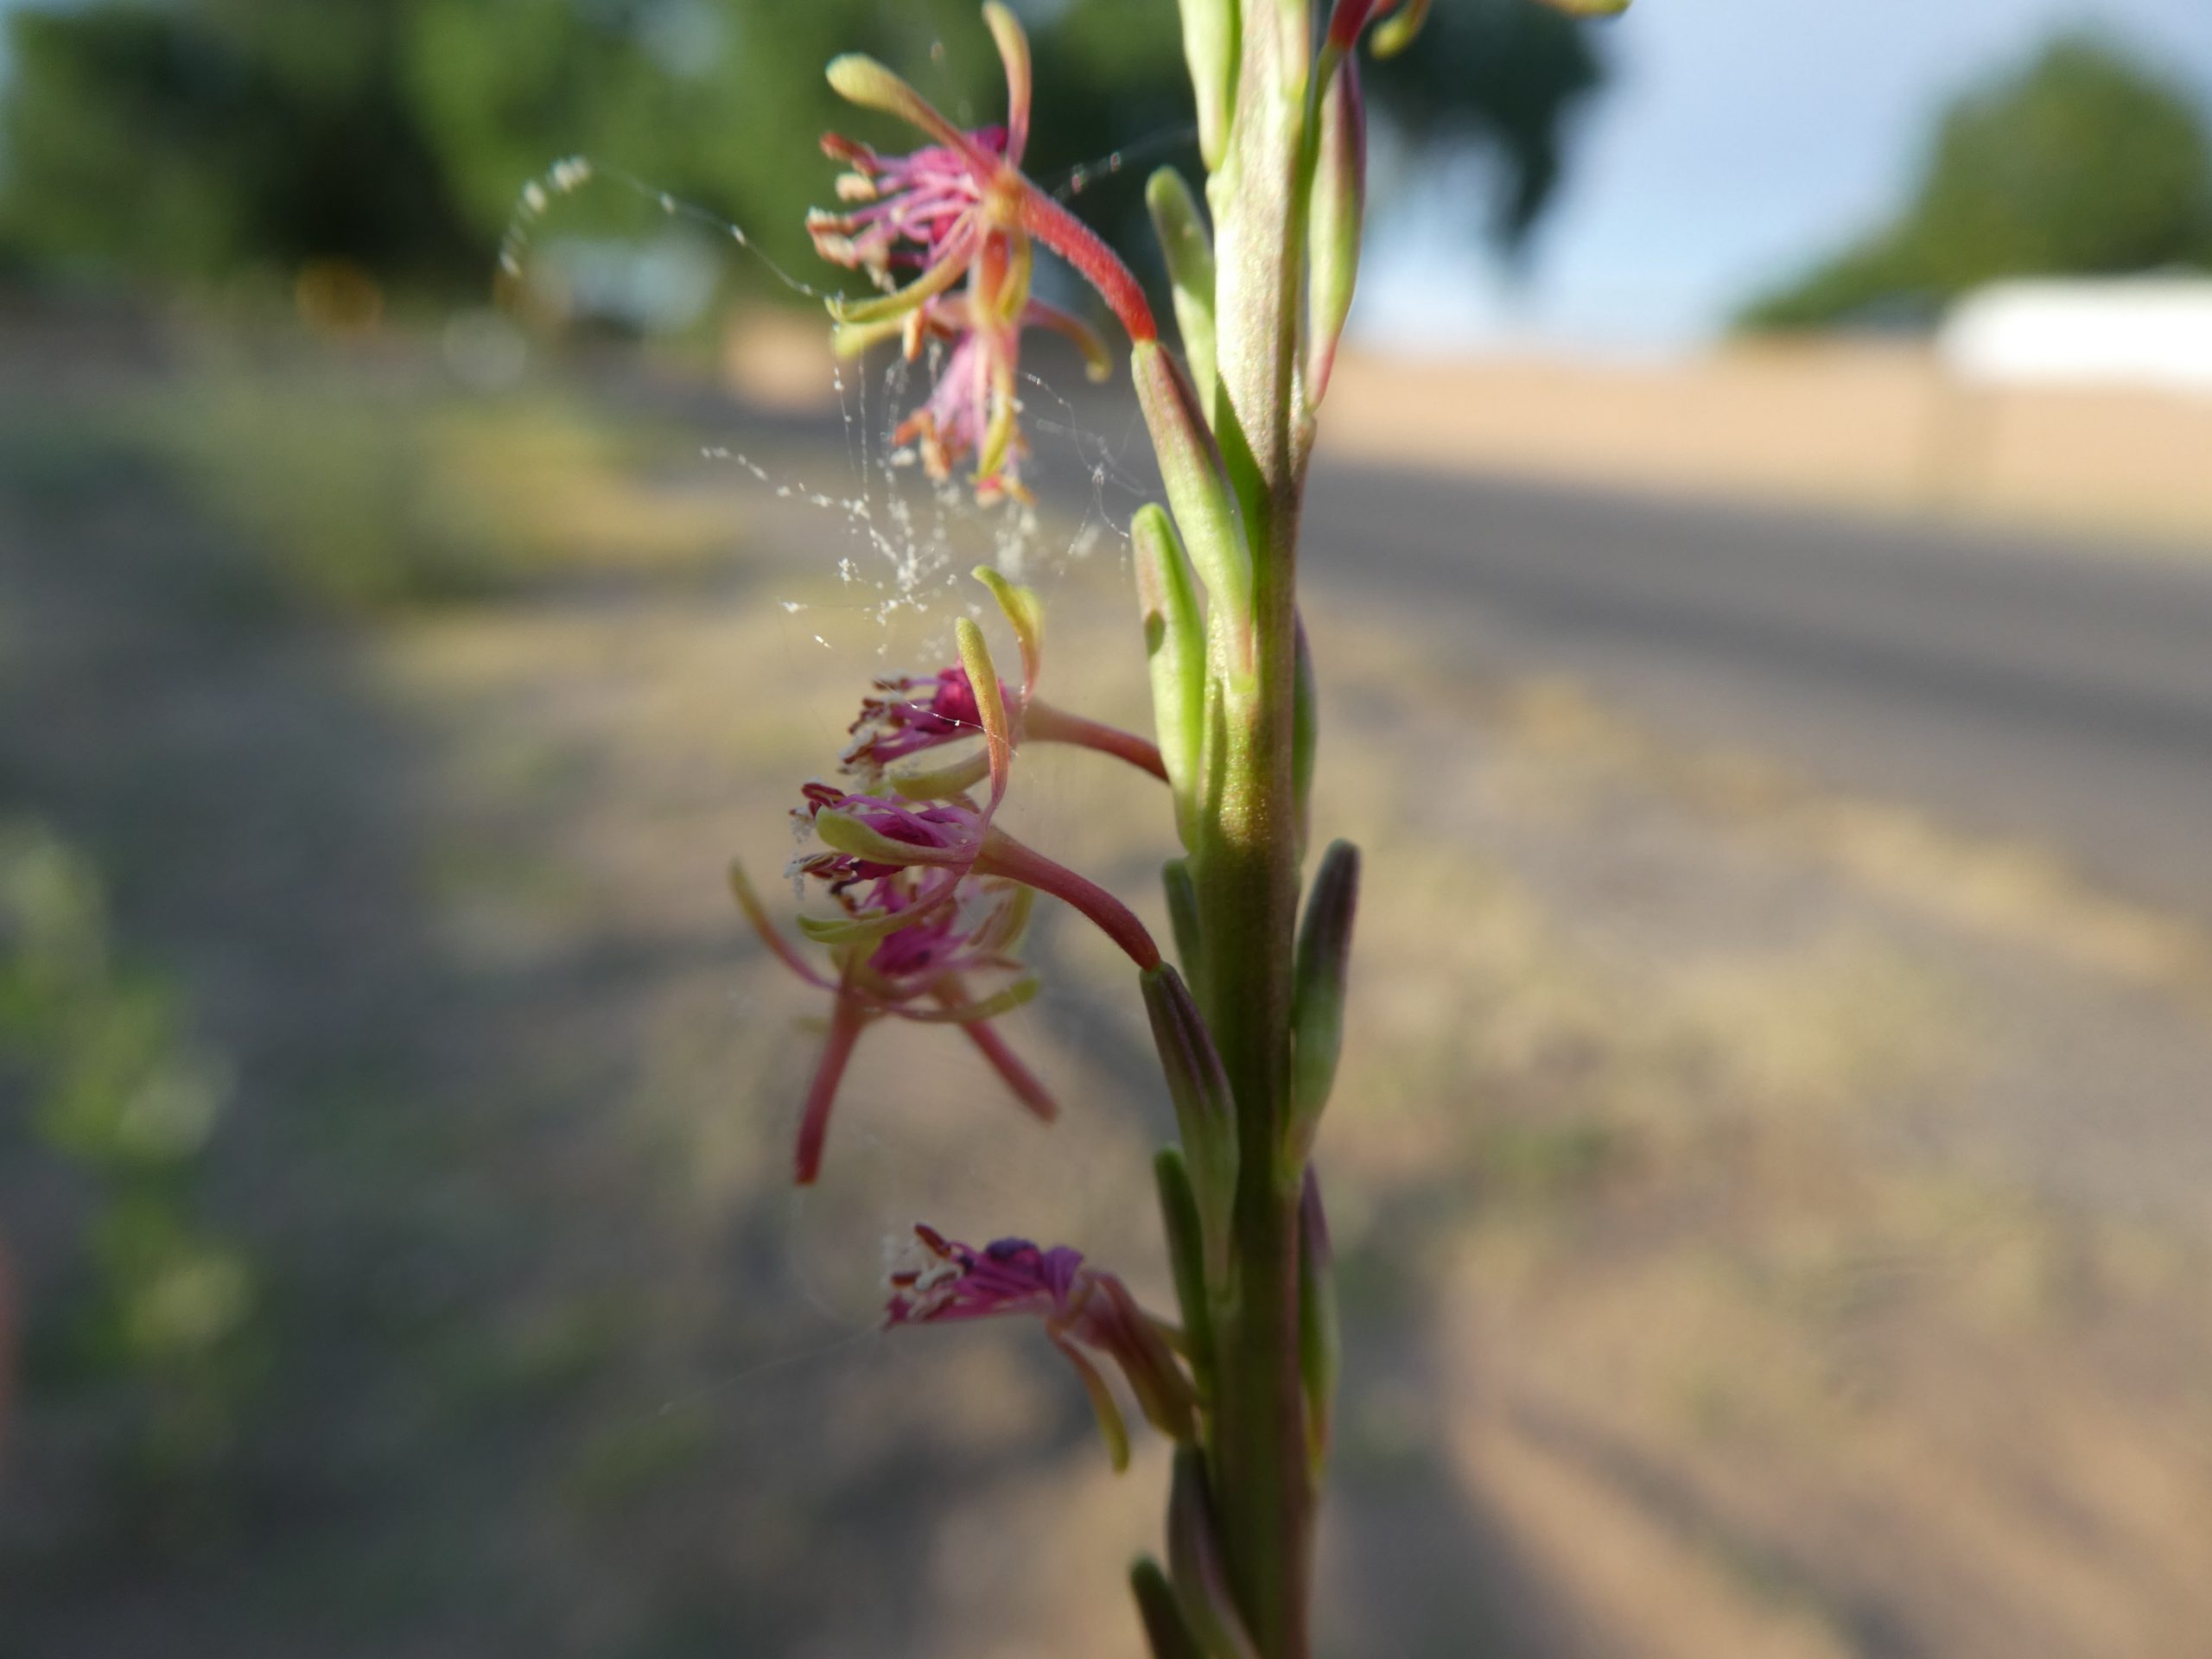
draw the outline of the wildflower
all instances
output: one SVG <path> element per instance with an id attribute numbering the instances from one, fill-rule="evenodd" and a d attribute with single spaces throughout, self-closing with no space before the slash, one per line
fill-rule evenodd
<path id="1" fill-rule="evenodd" d="M 827 72 L 832 87 L 853 104 L 898 116 L 931 141 L 907 156 L 891 157 L 835 132 L 822 139 L 824 153 L 849 166 L 836 187 L 843 211 L 812 210 L 806 222 L 818 254 L 833 263 L 864 271 L 886 292 L 869 301 L 832 301 L 840 350 L 849 354 L 898 327 L 912 358 L 930 339 L 952 342 L 931 397 L 898 429 L 897 442 L 916 442 L 931 476 L 943 479 L 960 459 L 973 454 L 979 499 L 1029 499 L 1019 479 L 1018 359 L 1022 330 L 1042 325 L 1071 334 L 1084 348 L 1094 378 L 1103 378 L 1104 353 L 1080 322 L 1032 298 L 1033 238 L 1046 242 L 1098 289 L 1135 340 L 1156 338 L 1156 326 L 1135 278 L 1105 244 L 1020 171 L 1030 123 L 1032 78 L 1027 41 L 1013 13 L 995 1 L 982 9 L 1006 68 L 1008 108 L 1005 126 L 961 131 L 906 82 L 875 60 L 853 54 L 834 60 Z M 896 274 L 917 273 L 901 288 Z"/>
<path id="2" fill-rule="evenodd" d="M 1034 995 L 1038 981 L 1014 956 L 1033 901 L 1032 889 L 1002 878 L 973 878 L 925 907 L 912 871 L 891 868 L 872 877 L 864 892 L 832 891 L 850 920 L 868 915 L 914 918 L 880 934 L 862 931 L 830 950 L 836 976 L 821 975 L 775 928 L 741 867 L 733 864 L 730 881 L 741 907 L 769 949 L 798 977 L 833 997 L 827 1035 L 803 1109 L 795 1158 L 796 1181 L 810 1185 L 818 1175 L 830 1113 L 852 1053 L 867 1026 L 883 1017 L 958 1027 L 1022 1104 L 1042 1122 L 1057 1116 L 1057 1105 L 1047 1090 L 989 1023 Z M 978 996 L 972 984 L 980 976 L 1003 981 L 995 991 Z"/>
<path id="3" fill-rule="evenodd" d="M 874 786 L 884 782 L 886 767 L 928 751 L 981 735 L 981 714 L 965 669 L 953 664 L 927 676 L 894 676 L 878 678 L 848 733 L 850 740 L 840 758 L 840 770 Z M 1101 750 L 1164 779 L 1167 774 L 1157 745 L 1135 734 L 1060 709 L 1001 684 L 1001 696 L 1007 712 L 1010 741 L 1017 748 L 1025 741 L 1059 742 Z M 988 766 L 980 757 L 965 769 L 948 769 L 943 778 L 980 781 Z M 906 793 L 913 782 L 893 778 L 892 784 Z"/>
<path id="4" fill-rule="evenodd" d="M 890 1325 L 958 1322 L 995 1318 L 1029 1316 L 1040 1319 L 1048 1338 L 1073 1365 L 1090 1398 L 1117 1471 L 1127 1465 L 1129 1442 L 1122 1414 L 1091 1354 L 1109 1357 L 1121 1370 L 1146 1419 L 1163 1433 L 1185 1443 L 1195 1438 L 1196 1392 L 1178 1361 L 1167 1328 L 1143 1310 L 1117 1276 L 1085 1266 L 1081 1253 L 1064 1245 L 1046 1249 L 1022 1238 L 1000 1238 L 979 1250 L 946 1238 L 927 1225 L 916 1225 L 910 1256 L 893 1266 L 886 1321 Z"/>
<path id="5" fill-rule="evenodd" d="M 1160 959 L 1142 924 L 1108 893 L 994 829 L 991 821 L 1005 795 L 1012 742 L 1006 695 L 979 631 L 964 619 L 957 626 L 963 664 L 934 677 L 928 709 L 883 701 L 855 723 L 906 754 L 944 741 L 969 711 L 985 741 L 980 761 L 991 789 L 980 804 L 956 777 L 966 768 L 897 780 L 911 795 L 855 792 L 818 779 L 805 785 L 793 817 L 822 844 L 792 861 L 796 878 L 820 883 L 841 915 L 799 918 L 799 931 L 830 950 L 836 976 L 821 975 L 774 928 L 741 867 L 732 867 L 732 882 L 739 904 L 768 946 L 797 976 L 833 995 L 830 1027 L 802 1116 L 795 1168 L 801 1185 L 817 1178 L 831 1109 L 850 1057 L 868 1024 L 883 1016 L 958 1025 L 1021 1101 L 1042 1119 L 1055 1116 L 1051 1096 L 987 1022 L 1034 995 L 1035 981 L 1011 957 L 1035 889 L 1060 895 L 1097 922 L 1145 969 Z M 982 572 L 1014 626 L 1024 652 L 1024 693 L 1035 683 L 1039 628 L 1034 595 Z M 995 994 L 974 999 L 966 981 L 978 972 L 1010 976 Z"/>

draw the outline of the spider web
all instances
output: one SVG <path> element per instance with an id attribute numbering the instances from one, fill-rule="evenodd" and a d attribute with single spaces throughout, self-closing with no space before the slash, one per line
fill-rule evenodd
<path id="1" fill-rule="evenodd" d="M 1104 1251 L 1123 1233 L 1148 1231 L 1148 1199 L 1131 1230 L 1125 1202 L 1100 1203 L 1129 1185 L 1162 1126 L 1123 1109 L 1120 1123 L 1071 1123 L 1108 1104 L 1137 1036 L 1125 1013 L 1103 1008 L 1089 983 L 1065 984 L 1053 971 L 1081 924 L 1040 904 L 1028 955 L 1045 973 L 1046 989 L 1008 1033 L 1042 1072 L 1073 1056 L 1084 1084 L 1049 1131 L 1004 1101 L 957 1034 L 940 1030 L 874 1031 L 862 1045 L 837 1107 L 824 1189 L 791 1193 L 783 1220 L 778 1297 L 800 1315 L 785 1331 L 655 1408 L 657 1415 L 741 1399 L 756 1389 L 874 1364 L 882 1297 L 877 1240 L 896 1241 L 920 1217 L 976 1239 L 1021 1230 Z M 771 428 L 761 442 L 706 442 L 696 452 L 701 467 L 726 470 L 763 509 L 819 520 L 821 567 L 767 600 L 779 613 L 787 654 L 829 652 L 851 666 L 846 719 L 870 677 L 888 672 L 927 672 L 953 659 L 953 619 L 982 620 L 1009 658 L 1012 646 L 970 569 L 987 562 L 1052 601 L 1100 558 L 1110 558 L 1126 604 L 1129 514 L 1159 492 L 1125 374 L 1116 374 L 1117 398 L 1090 393 L 1071 361 L 1021 372 L 1021 423 L 1031 447 L 1023 469 L 1039 501 L 979 508 L 966 478 L 933 481 L 893 432 L 942 369 L 940 346 L 918 360 L 866 360 L 826 366 L 839 432 L 797 442 Z M 616 167 L 580 155 L 558 160 L 522 189 L 499 255 L 508 283 L 528 283 L 534 233 L 563 199 L 593 187 L 619 190 L 742 251 L 795 296 L 822 303 L 835 295 L 784 270 L 738 225 Z M 1096 797 L 1065 781 L 1068 768 L 1016 753 L 1019 834 L 1048 848 L 1096 806 Z M 1148 154 L 1188 143 L 1189 128 L 1165 131 L 1056 175 L 1049 186 L 1065 200 Z M 793 1030 L 785 1039 L 798 1063 L 763 1083 L 786 1090 L 774 1133 L 791 1128 L 815 1038 Z M 844 741 L 841 724 L 817 712 L 824 773 Z M 773 1018 L 766 1004 L 738 1001 L 738 1019 Z M 1099 1185 L 1102 1160 L 1121 1171 L 1119 1183 Z M 944 1120 L 953 1114 L 970 1133 L 947 1138 Z M 878 1109 L 887 1090 L 902 1109 Z"/>

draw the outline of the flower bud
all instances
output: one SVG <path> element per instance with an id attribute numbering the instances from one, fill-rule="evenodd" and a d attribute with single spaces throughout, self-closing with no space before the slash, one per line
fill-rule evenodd
<path id="1" fill-rule="evenodd" d="M 1282 1151 L 1284 1173 L 1294 1173 L 1304 1166 L 1332 1084 L 1341 1047 L 1349 957 L 1357 906 L 1360 855 L 1356 846 L 1340 840 L 1330 846 L 1314 878 L 1297 947 L 1294 983 L 1292 1109 L 1287 1141 Z"/>
<path id="2" fill-rule="evenodd" d="M 1163 868 L 1162 880 L 1177 954 L 1187 982 L 1202 988 L 1204 982 L 1204 948 L 1195 884 L 1186 859 L 1170 860 Z"/>
<path id="3" fill-rule="evenodd" d="M 1172 354 L 1156 341 L 1146 340 L 1132 347 L 1132 375 L 1156 453 L 1171 507 L 1192 563 L 1207 588 L 1211 625 L 1225 632 L 1238 666 L 1249 670 L 1251 619 L 1251 560 L 1236 508 L 1234 491 L 1220 449 L 1188 378 Z"/>
<path id="4" fill-rule="evenodd" d="M 1166 1573 L 1153 1558 L 1145 1555 L 1133 1564 L 1130 1573 L 1131 1588 L 1139 1610 L 1151 1659 L 1208 1659 L 1185 1621 Z"/>
<path id="5" fill-rule="evenodd" d="M 1376 29 L 1370 43 L 1370 50 L 1377 60 L 1390 58 L 1403 51 L 1418 36 L 1430 10 L 1430 0 L 1404 0 L 1404 3 Z"/>
<path id="6" fill-rule="evenodd" d="M 992 566 L 980 564 L 970 573 L 991 592 L 1015 636 L 1024 666 L 1023 701 L 1033 692 L 1040 673 L 1043 607 L 1034 589 L 1012 582 Z"/>
<path id="7" fill-rule="evenodd" d="M 1311 795 L 1318 744 L 1318 693 L 1308 639 L 1301 615 L 1295 621 L 1293 718 L 1293 775 L 1295 841 L 1298 855 L 1302 859 L 1307 843 Z"/>
<path id="8" fill-rule="evenodd" d="M 1163 963 L 1141 975 L 1142 993 L 1176 1115 L 1200 1222 L 1208 1278 L 1215 1284 L 1226 1282 L 1229 1237 L 1237 1174 L 1238 1156 L 1234 1106 L 1230 1084 L 1206 1027 L 1179 972 Z"/>
<path id="9" fill-rule="evenodd" d="M 1306 407 L 1309 411 L 1322 402 L 1330 379 L 1338 343 L 1351 309 L 1358 267 L 1365 199 L 1366 124 L 1357 54 L 1347 53 L 1340 59 L 1321 100 L 1317 154 L 1309 202 L 1309 280 Z"/>
<path id="10" fill-rule="evenodd" d="M 1186 1357 L 1201 1397 L 1209 1393 L 1212 1357 L 1211 1310 L 1204 1249 L 1204 1232 L 1185 1161 L 1179 1147 L 1160 1148 L 1154 1156 L 1155 1181 L 1185 1336 Z"/>
<path id="11" fill-rule="evenodd" d="M 1161 760 L 1174 798 L 1179 834 L 1186 847 L 1193 844 L 1204 732 L 1205 647 L 1194 575 L 1171 518 L 1156 503 L 1139 507 L 1131 523 L 1136 580 L 1151 678 L 1156 734 Z"/>
<path id="12" fill-rule="evenodd" d="M 1194 92 L 1201 156 L 1209 172 L 1219 168 L 1227 153 L 1229 130 L 1235 107 L 1235 86 L 1237 70 L 1237 25 L 1236 0 L 1179 0 L 1185 57 Z"/>
<path id="13" fill-rule="evenodd" d="M 1150 175 L 1145 198 L 1171 281 L 1174 308 L 1184 352 L 1201 408 L 1213 408 L 1216 380 L 1215 261 L 1210 235 L 1191 189 L 1177 168 L 1164 166 Z"/>
<path id="14" fill-rule="evenodd" d="M 1317 1484 L 1329 1446 L 1333 1403 L 1340 1369 L 1341 1343 L 1332 1251 L 1317 1177 L 1309 1166 L 1301 1192 L 1299 1276 L 1300 1361 L 1306 1421 L 1309 1461 Z"/>
<path id="15" fill-rule="evenodd" d="M 1199 1637 L 1202 1650 L 1211 1659 L 1258 1659 L 1257 1652 L 1233 1599 L 1207 1486 L 1203 1454 L 1187 1448 L 1176 1454 L 1168 1513 L 1167 1529 L 1172 1582 L 1188 1626 Z"/>

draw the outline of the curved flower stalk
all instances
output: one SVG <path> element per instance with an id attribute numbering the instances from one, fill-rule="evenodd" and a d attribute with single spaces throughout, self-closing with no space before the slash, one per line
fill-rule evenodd
<path id="1" fill-rule="evenodd" d="M 1084 1265 L 1082 1254 L 1067 1246 L 1042 1249 L 1027 1239 L 1002 1237 L 977 1250 L 918 1224 L 907 1258 L 896 1262 L 888 1276 L 892 1293 L 886 1313 L 886 1325 L 953 1323 L 1006 1317 L 1033 1317 L 1039 1319 L 1048 1338 L 1076 1370 L 1090 1398 L 1117 1471 L 1127 1467 L 1130 1444 L 1122 1413 L 1091 1354 L 1109 1358 L 1120 1369 L 1145 1418 L 1162 1433 L 1185 1444 L 1196 1438 L 1198 1402 L 1194 1386 L 1177 1359 L 1172 1328 L 1143 1310 L 1117 1276 Z"/>
<path id="2" fill-rule="evenodd" d="M 899 117 L 931 142 L 897 158 L 836 133 L 823 136 L 823 152 L 849 167 L 836 186 L 843 211 L 814 210 L 806 221 L 817 252 L 829 261 L 866 272 L 886 292 L 868 301 L 832 302 L 840 351 L 849 354 L 898 331 L 911 359 L 931 339 L 950 344 L 931 397 L 896 429 L 894 442 L 915 442 L 932 478 L 946 479 L 954 465 L 972 454 L 979 502 L 1032 499 L 1020 480 L 1018 368 L 1020 334 L 1029 327 L 1049 327 L 1076 339 L 1095 379 L 1106 373 L 1106 354 L 1085 324 L 1032 297 L 1033 239 L 1044 241 L 1097 288 L 1135 339 L 1154 339 L 1157 330 L 1139 284 L 1109 248 L 1020 171 L 1031 119 L 1032 73 L 1027 39 L 1010 10 L 995 3 L 982 9 L 1007 73 L 1008 115 L 1005 126 L 962 131 L 886 66 L 858 54 L 837 58 L 827 70 L 832 88 L 853 104 Z"/>

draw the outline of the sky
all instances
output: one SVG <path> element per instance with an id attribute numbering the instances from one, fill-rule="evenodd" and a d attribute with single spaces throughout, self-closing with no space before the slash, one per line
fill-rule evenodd
<path id="1" fill-rule="evenodd" d="M 1746 296 L 1881 221 L 1904 197 L 1941 105 L 1955 90 L 2028 58 L 2051 34 L 2071 24 L 2098 28 L 2194 87 L 2212 109 L 2212 0 L 1637 0 L 1623 19 L 1596 27 L 1613 78 L 1575 136 L 1567 183 L 1539 234 L 1532 270 L 1521 284 L 1507 283 L 1463 245 L 1441 215 L 1381 211 L 1353 325 L 1369 344 L 1385 348 L 1541 347 L 1605 354 L 1669 352 L 1711 336 Z M 1440 253 L 1462 275 L 1440 292 L 1433 273 Z"/>

